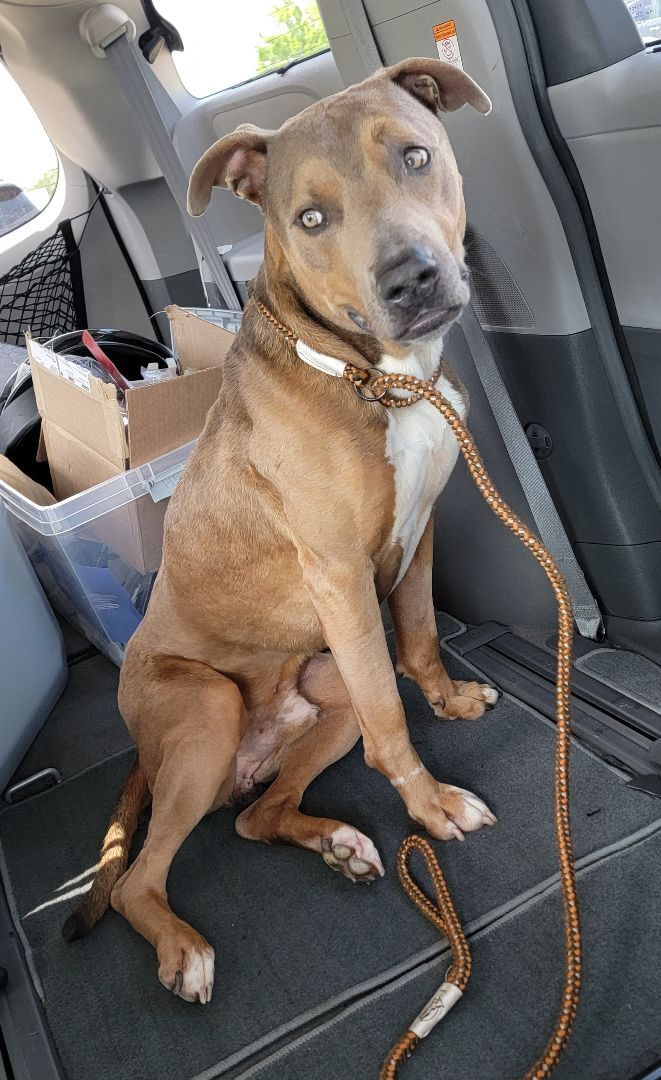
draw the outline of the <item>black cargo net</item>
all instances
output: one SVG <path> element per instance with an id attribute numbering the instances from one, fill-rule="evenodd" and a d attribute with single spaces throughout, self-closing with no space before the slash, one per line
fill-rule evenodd
<path id="1" fill-rule="evenodd" d="M 85 328 L 87 324 L 80 260 L 80 251 L 70 221 L 62 221 L 52 236 L 44 241 L 8 272 L 0 277 L 0 340 L 10 344 L 23 345 L 25 331 L 30 331 L 34 337 L 50 337 L 59 332 Z"/>

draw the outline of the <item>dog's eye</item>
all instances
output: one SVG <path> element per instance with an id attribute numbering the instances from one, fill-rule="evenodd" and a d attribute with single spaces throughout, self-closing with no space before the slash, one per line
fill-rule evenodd
<path id="1" fill-rule="evenodd" d="M 299 219 L 304 227 L 307 229 L 313 229 L 318 227 L 324 223 L 324 216 L 318 209 L 308 208 L 299 215 Z"/>
<path id="2" fill-rule="evenodd" d="M 409 147 L 404 152 L 403 158 L 406 168 L 410 170 L 418 170 L 424 168 L 428 163 L 430 159 L 429 151 L 422 147 Z"/>

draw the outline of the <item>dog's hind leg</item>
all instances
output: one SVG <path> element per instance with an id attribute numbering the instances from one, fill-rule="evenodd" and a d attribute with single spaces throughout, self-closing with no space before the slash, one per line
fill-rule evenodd
<path id="1" fill-rule="evenodd" d="M 134 863 L 114 887 L 111 903 L 157 951 L 159 980 L 169 989 L 187 1001 L 210 1001 L 214 970 L 214 951 L 205 939 L 172 912 L 167 900 L 166 883 L 170 865 L 179 847 L 204 815 L 225 801 L 234 781 L 235 756 L 246 723 L 242 698 L 235 684 L 206 666 L 174 658 L 150 659 L 148 678 L 143 677 L 139 694 L 133 695 L 129 685 L 121 695 L 122 711 L 140 710 L 140 730 L 160 719 L 156 775 L 152 782 L 153 810 L 146 843 Z M 154 765 L 154 746 L 152 742 L 150 760 Z"/>
<path id="2" fill-rule="evenodd" d="M 330 765 L 345 756 L 360 738 L 359 726 L 348 694 L 331 654 L 323 654 L 311 660 L 304 673 L 300 689 L 304 698 L 320 708 L 318 722 L 286 750 L 277 778 L 265 793 L 238 817 L 236 827 L 241 836 L 270 843 L 290 843 L 320 853 L 326 864 L 353 881 L 369 882 L 384 873 L 380 858 L 372 841 L 352 827 L 335 820 L 304 815 L 299 808 L 304 792 L 314 778 Z"/>

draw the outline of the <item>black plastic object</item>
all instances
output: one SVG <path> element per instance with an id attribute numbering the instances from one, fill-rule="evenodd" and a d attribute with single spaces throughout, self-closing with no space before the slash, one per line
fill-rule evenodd
<path id="1" fill-rule="evenodd" d="M 184 50 L 183 42 L 178 30 L 156 10 L 153 0 L 142 0 L 142 6 L 149 23 L 149 28 L 138 38 L 138 44 L 147 63 L 153 64 L 164 46 L 171 52 Z"/>
<path id="2" fill-rule="evenodd" d="M 131 332 L 108 329 L 89 330 L 91 335 L 122 374 L 130 381 L 141 380 L 141 367 L 146 367 L 151 363 L 158 363 L 160 368 L 167 368 L 166 360 L 174 358 L 171 349 L 161 343 Z M 82 331 L 73 331 L 58 336 L 51 341 L 50 346 L 54 352 L 68 355 L 89 357 L 89 353 L 82 341 Z"/>
<path id="3" fill-rule="evenodd" d="M 542 425 L 535 423 L 530 423 L 525 428 L 525 433 L 530 445 L 537 460 L 543 460 L 551 454 L 553 449 L 553 443 L 550 433 Z"/>

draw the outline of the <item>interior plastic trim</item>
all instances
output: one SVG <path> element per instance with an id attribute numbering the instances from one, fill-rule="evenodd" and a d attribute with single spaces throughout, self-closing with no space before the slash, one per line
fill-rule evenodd
<path id="1" fill-rule="evenodd" d="M 554 86 L 603 69 L 644 50 L 644 45 L 633 18 L 622 0 L 553 0 L 527 0 L 535 25 L 545 68 L 547 86 Z"/>
<path id="2" fill-rule="evenodd" d="M 41 1002 L 40 1003 L 10 911 L 5 890 L 4 867 L 0 865 L 3 875 L 3 881 L 0 885 L 0 966 L 7 971 L 7 984 L 5 989 L 0 991 L 0 1024 L 12 1072 L 12 1080 L 66 1080 Z"/>
<path id="3" fill-rule="evenodd" d="M 501 634 L 501 629 L 491 623 L 492 639 L 475 644 L 474 630 L 444 642 L 446 649 L 459 653 L 502 690 L 553 721 L 555 715 L 554 656 L 542 649 L 511 633 Z M 572 733 L 600 757 L 637 775 L 656 772 L 657 768 L 650 756 L 650 750 L 656 743 L 655 737 L 636 730 L 605 709 L 601 703 L 606 701 L 603 686 L 591 686 L 589 695 L 585 690 L 586 678 L 590 684 L 597 682 L 581 675 L 579 689 L 573 672 L 572 677 Z M 654 721 L 659 725 L 659 714 L 653 714 Z"/>
<path id="4" fill-rule="evenodd" d="M 535 33 L 526 0 L 486 0 L 498 37 L 517 115 L 531 152 L 559 212 L 603 365 L 636 461 L 657 506 L 661 510 L 661 474 L 654 444 L 650 440 L 624 364 L 628 349 L 623 353 L 614 329 L 614 323 L 606 301 L 602 281 L 610 293 L 607 274 L 601 279 L 595 261 L 595 250 L 592 246 L 582 210 L 586 212 L 588 221 L 592 221 L 589 203 L 575 165 L 560 133 L 555 144 L 550 137 L 554 122 Z M 566 152 L 561 162 L 559 155 L 564 145 Z M 583 194 L 580 205 L 576 195 L 581 190 Z M 548 118 L 548 128 L 544 122 L 542 111 Z M 568 171 L 577 184 L 573 188 Z"/>

